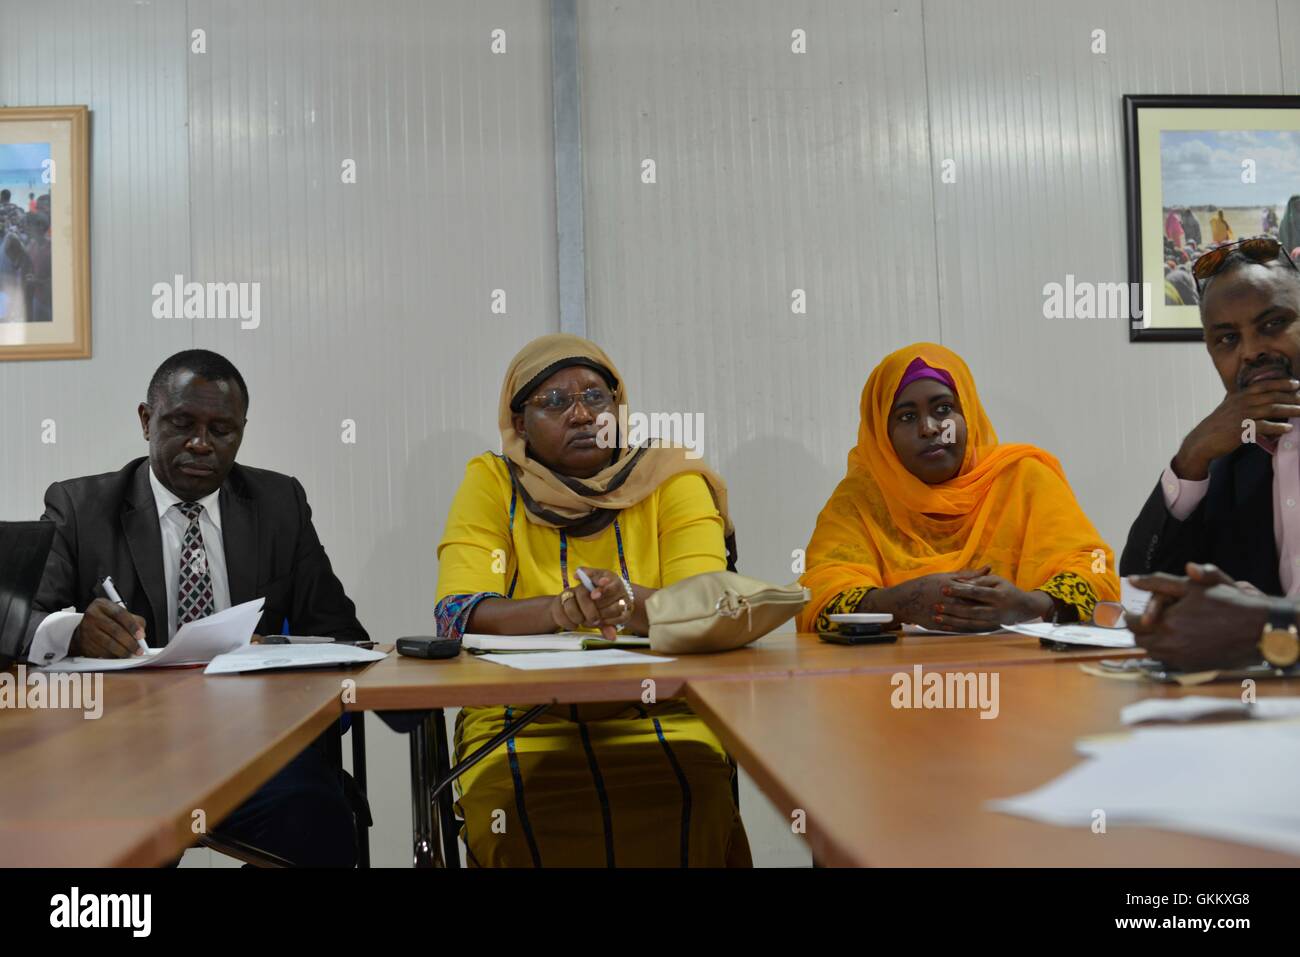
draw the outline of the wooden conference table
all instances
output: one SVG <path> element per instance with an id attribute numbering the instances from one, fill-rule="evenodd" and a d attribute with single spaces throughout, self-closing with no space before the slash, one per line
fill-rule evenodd
<path id="1" fill-rule="evenodd" d="M 1060 827 L 987 810 L 984 803 L 1034 790 L 1082 760 L 1073 747 L 1078 737 L 1121 731 L 1119 711 L 1124 705 L 1146 698 L 1191 694 L 1240 697 L 1241 682 L 1223 682 L 1187 688 L 1097 677 L 1065 664 L 1006 668 L 999 672 L 1000 710 L 995 720 L 980 719 L 977 710 L 893 708 L 889 675 L 866 674 L 690 683 L 685 696 L 785 817 L 800 809 L 816 862 L 834 866 L 1190 866 L 1215 867 L 1298 866 L 1295 857 L 1238 844 L 1147 828 L 1113 825 L 1102 835 L 1085 828 Z M 1258 696 L 1300 694 L 1300 679 L 1258 681 Z"/>
<path id="2" fill-rule="evenodd" d="M 200 809 L 213 827 L 342 715 L 342 681 L 355 680 L 353 711 L 411 709 L 425 713 L 412 739 L 413 814 L 421 864 L 436 858 L 429 809 L 433 775 L 444 781 L 449 770 L 441 708 L 522 701 L 543 704 L 640 698 L 646 677 L 656 681 L 656 698 L 680 696 L 690 682 L 863 671 L 893 671 L 919 661 L 930 668 L 969 662 L 985 666 L 1114 656 L 1104 651 L 1051 652 L 1032 639 L 1009 635 L 982 637 L 908 637 L 893 645 L 847 647 L 826 644 L 811 636 L 771 635 L 745 649 L 720 655 L 683 656 L 674 661 L 579 670 L 520 672 L 465 655 L 443 662 L 392 656 L 368 668 L 205 677 L 199 669 L 106 673 L 102 718 L 87 721 L 80 710 L 0 710 L 0 866 L 155 866 L 176 859 L 196 841 L 194 812 Z M 359 719 L 353 726 L 354 772 L 364 789 L 364 747 Z M 443 834 L 449 862 L 458 860 L 455 835 L 448 825 Z M 443 788 L 440 807 L 450 814 L 450 790 Z"/>
<path id="3" fill-rule="evenodd" d="M 197 840 L 194 811 L 202 811 L 209 828 L 215 825 L 342 716 L 342 680 L 357 677 L 358 671 L 306 671 L 206 677 L 198 668 L 109 673 L 104 676 L 102 717 L 88 721 L 81 710 L 0 710 L 0 866 L 156 866 L 175 860 Z"/>
<path id="4" fill-rule="evenodd" d="M 198 670 L 107 674 L 103 718 L 86 722 L 79 711 L 0 711 L 0 865 L 156 865 L 174 859 L 194 842 L 193 811 L 203 810 L 210 824 L 218 822 L 347 710 L 416 711 L 420 719 L 410 746 L 417 864 L 457 861 L 456 835 L 450 824 L 450 773 L 442 708 L 534 701 L 538 713 L 550 704 L 638 698 L 651 678 L 658 698 L 685 695 L 779 808 L 807 811 L 809 841 L 819 862 L 829 864 L 943 864 L 1290 863 L 1293 859 L 1235 845 L 1138 829 L 1116 829 L 1108 840 L 982 810 L 984 800 L 1035 788 L 1073 763 L 1075 737 L 1117 729 L 1119 707 L 1142 696 L 1181 693 L 1165 687 L 1101 679 L 1081 674 L 1078 661 L 1126 655 L 1111 649 L 1051 651 L 1021 636 L 907 636 L 894 645 L 831 646 L 809 635 L 778 634 L 726 655 L 679 656 L 676 660 L 575 670 L 517 671 L 470 656 L 437 662 L 391 656 L 363 670 L 310 671 L 207 678 Z M 889 676 L 918 664 L 927 669 L 999 670 L 1002 714 L 992 722 L 961 711 L 906 712 L 889 708 Z M 1294 693 L 1300 682 L 1260 682 L 1260 693 Z M 1193 693 L 1238 694 L 1232 685 L 1199 687 Z M 438 848 L 431 808 L 435 797 L 443 820 Z M 341 702 L 342 681 L 354 680 L 352 700 Z"/>
<path id="5" fill-rule="evenodd" d="M 745 679 L 853 672 L 893 672 L 919 663 L 928 668 L 969 664 L 983 667 L 1127 657 L 1138 652 L 1113 649 L 1075 648 L 1064 651 L 1047 650 L 1036 638 L 1007 633 L 985 636 L 907 635 L 894 643 L 852 646 L 825 643 L 812 634 L 771 634 L 744 648 L 720 654 L 680 655 L 667 662 L 646 650 L 646 663 L 587 668 L 528 671 L 513 669 L 466 654 L 447 660 L 428 660 L 391 655 L 357 676 L 354 700 L 345 704 L 348 711 L 413 710 L 530 702 L 556 704 L 640 699 L 645 679 L 654 679 L 657 699 L 680 696 L 688 682 L 724 679 Z"/>
<path id="6" fill-rule="evenodd" d="M 1047 650 L 1034 638 L 1004 633 L 990 636 L 905 636 L 893 644 L 847 646 L 824 643 L 814 635 L 772 634 L 745 648 L 721 654 L 677 656 L 673 661 L 657 661 L 657 656 L 646 652 L 646 662 L 584 669 L 521 671 L 466 655 L 439 661 L 392 656 L 375 664 L 357 677 L 354 699 L 344 704 L 348 711 L 414 711 L 410 742 L 414 861 L 417 866 L 457 866 L 459 855 L 452 808 L 451 781 L 554 704 L 640 699 L 651 679 L 656 701 L 680 696 L 712 682 L 799 678 L 817 675 L 891 673 L 920 665 L 928 669 L 962 666 L 985 669 L 1019 665 L 1073 662 L 1137 654 L 1113 649 Z M 533 703 L 493 741 L 451 768 L 443 709 L 450 707 Z M 838 756 L 831 768 L 843 763 Z"/>

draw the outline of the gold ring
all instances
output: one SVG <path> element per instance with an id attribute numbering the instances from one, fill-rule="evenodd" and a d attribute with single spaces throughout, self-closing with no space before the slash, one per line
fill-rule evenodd
<path id="1" fill-rule="evenodd" d="M 562 603 L 573 599 L 574 597 L 572 590 L 564 590 L 561 595 L 561 599 Z"/>

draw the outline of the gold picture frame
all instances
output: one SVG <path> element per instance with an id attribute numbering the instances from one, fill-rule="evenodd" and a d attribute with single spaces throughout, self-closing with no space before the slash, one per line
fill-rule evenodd
<path id="1" fill-rule="evenodd" d="M 91 357 L 89 230 L 89 112 L 86 106 L 0 108 L 0 195 L 11 194 L 0 206 L 0 360 L 74 359 Z"/>

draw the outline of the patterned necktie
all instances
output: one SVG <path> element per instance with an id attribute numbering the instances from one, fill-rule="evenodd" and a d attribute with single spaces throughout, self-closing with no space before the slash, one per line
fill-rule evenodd
<path id="1" fill-rule="evenodd" d="M 189 521 L 183 538 L 179 562 L 177 617 L 177 627 L 194 620 L 210 615 L 214 609 L 213 592 L 199 520 L 204 506 L 194 502 L 182 502 L 174 505 Z"/>

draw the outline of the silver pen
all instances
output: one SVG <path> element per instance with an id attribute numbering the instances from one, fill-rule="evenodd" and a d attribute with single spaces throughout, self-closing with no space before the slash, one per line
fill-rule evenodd
<path id="1" fill-rule="evenodd" d="M 109 600 L 125 609 L 126 606 L 116 589 L 110 576 L 105 576 L 101 583 L 101 587 Z M 142 654 L 146 654 L 150 653 L 149 647 L 143 638 L 137 636 L 137 640 L 139 648 Z"/>

